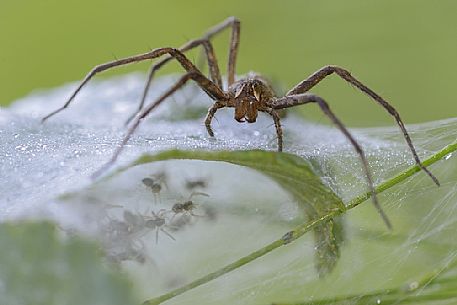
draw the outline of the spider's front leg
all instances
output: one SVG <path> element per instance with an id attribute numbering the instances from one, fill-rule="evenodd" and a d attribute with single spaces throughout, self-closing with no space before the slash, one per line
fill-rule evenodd
<path id="1" fill-rule="evenodd" d="M 193 40 L 189 42 L 178 50 L 183 53 L 194 48 L 198 46 L 203 45 L 208 62 L 210 73 L 211 80 L 220 88 L 223 87 L 222 83 L 222 79 L 218 64 L 212 43 L 206 38 L 201 39 Z M 168 62 L 175 57 L 169 56 L 152 65 L 152 66 L 149 72 L 147 81 L 143 91 L 142 97 L 137 110 L 131 114 L 127 120 L 126 119 L 125 125 L 128 125 L 133 118 L 143 109 L 146 98 L 154 75 L 156 71 L 157 71 Z"/>
<path id="2" fill-rule="evenodd" d="M 282 152 L 283 148 L 283 134 L 281 125 L 280 121 L 280 117 L 277 111 L 273 110 L 275 109 L 268 108 L 265 112 L 271 115 L 274 121 L 275 126 L 276 130 L 278 146 L 278 152 Z"/>
<path id="3" fill-rule="evenodd" d="M 205 121 L 205 125 L 208 133 L 210 137 L 214 137 L 214 133 L 212 129 L 211 124 L 213 118 L 218 109 L 225 107 L 225 105 L 220 102 L 215 102 L 208 110 L 208 112 Z"/>
<path id="4" fill-rule="evenodd" d="M 410 137 L 398 112 L 393 106 L 372 90 L 366 86 L 349 73 L 350 72 L 343 68 L 336 66 L 330 65 L 322 68 L 298 84 L 287 93 L 286 96 L 290 96 L 298 94 L 302 94 L 307 92 L 325 78 L 334 73 L 370 97 L 384 108 L 389 114 L 393 116 L 395 120 L 402 132 L 416 163 L 423 171 L 427 173 L 438 187 L 440 184 L 437 178 L 424 166 L 420 160 Z"/>
<path id="5" fill-rule="evenodd" d="M 279 116 L 278 112 L 271 108 L 268 108 L 264 110 L 261 110 L 271 115 L 274 121 L 275 126 L 276 130 L 278 146 L 278 152 L 282 152 L 283 148 L 283 134 Z M 227 107 L 223 102 L 216 102 L 209 108 L 208 113 L 205 120 L 205 125 L 209 136 L 214 137 L 214 133 L 212 129 L 211 124 L 213 118 L 218 109 L 222 108 Z"/>
<path id="6" fill-rule="evenodd" d="M 143 61 L 157 58 L 167 54 L 175 58 L 188 73 L 199 74 L 199 76 L 193 78 L 197 83 L 212 99 L 219 100 L 224 100 L 228 98 L 219 86 L 204 76 L 183 53 L 176 49 L 167 47 L 165 48 L 159 48 L 146 53 L 136 55 L 117 60 L 96 66 L 90 71 L 79 85 L 73 92 L 72 94 L 63 106 L 43 117 L 41 122 L 44 122 L 52 116 L 67 108 L 82 88 L 96 75 L 104 71 L 117 67 Z"/>

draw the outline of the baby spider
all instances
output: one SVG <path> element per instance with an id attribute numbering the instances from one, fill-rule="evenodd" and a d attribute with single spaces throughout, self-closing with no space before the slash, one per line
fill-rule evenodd
<path id="1" fill-rule="evenodd" d="M 155 194 L 161 193 L 160 192 L 162 188 L 160 183 L 155 180 L 151 178 L 145 177 L 147 178 L 142 179 L 143 184 L 148 187 L 149 187 L 151 191 Z"/>
<path id="2" fill-rule="evenodd" d="M 187 190 L 193 190 L 199 188 L 206 188 L 208 185 L 208 180 L 204 178 L 192 178 L 194 179 L 189 179 L 185 181 L 185 186 Z"/>
<path id="3" fill-rule="evenodd" d="M 165 215 L 164 217 L 165 210 L 160 210 L 157 214 L 153 211 L 151 211 L 152 217 L 150 216 L 146 216 L 145 219 L 145 227 L 156 230 L 156 243 L 158 243 L 159 230 L 166 234 L 169 237 L 173 240 L 175 240 L 175 238 L 168 232 L 163 228 L 167 226 Z"/>
<path id="4" fill-rule="evenodd" d="M 144 218 L 140 215 L 134 214 L 130 211 L 124 210 L 122 220 L 108 218 L 108 223 L 103 225 L 102 230 L 104 237 L 102 241 L 103 246 L 107 252 L 107 258 L 112 261 L 119 263 L 126 260 L 132 260 L 143 264 L 146 260 L 147 255 L 144 251 L 144 245 L 141 239 L 145 228 L 144 223 Z"/>
<path id="5" fill-rule="evenodd" d="M 168 188 L 166 180 L 166 176 L 165 172 L 160 172 L 152 176 L 142 179 L 142 183 L 150 189 L 154 196 L 154 199 L 157 201 L 158 198 L 160 202 L 160 193 L 162 189 L 162 185 Z"/>
<path id="6" fill-rule="evenodd" d="M 210 137 L 215 136 L 211 127 L 211 122 L 215 114 L 219 109 L 227 107 L 234 108 L 234 117 L 236 121 L 252 123 L 256 121 L 259 111 L 270 115 L 273 119 L 277 135 L 278 151 L 282 151 L 283 145 L 283 135 L 278 110 L 311 103 L 318 105 L 323 113 L 330 119 L 343 134 L 351 144 L 360 158 L 374 205 L 388 227 L 391 228 L 391 224 L 379 205 L 373 183 L 373 179 L 363 149 L 345 126 L 331 110 L 327 102 L 323 98 L 307 92 L 331 74 L 335 74 L 367 95 L 386 110 L 395 120 L 402 132 L 417 165 L 432 178 L 435 183 L 439 185 L 438 180 L 421 162 L 398 112 L 385 100 L 350 74 L 346 69 L 331 65 L 323 67 L 299 83 L 286 93 L 285 97 L 277 97 L 270 85 L 258 75 L 251 74 L 244 78 L 235 81 L 235 67 L 239 44 L 240 34 L 240 21 L 234 17 L 229 18 L 208 30 L 201 38 L 190 41 L 179 48 L 166 47 L 155 49 L 149 52 L 113 61 L 98 65 L 91 70 L 71 95 L 64 105 L 46 116 L 41 120 L 44 121 L 67 107 L 82 88 L 94 75 L 112 68 L 165 56 L 151 67 L 138 109 L 130 118 L 134 120 L 121 143 L 114 152 L 112 158 L 94 175 L 98 175 L 114 163 L 128 141 L 143 119 L 165 100 L 190 80 L 194 81 L 214 102 L 208 111 L 205 121 L 205 126 Z M 150 84 L 155 72 L 172 59 L 177 60 L 186 72 L 173 86 L 166 91 L 156 100 L 143 108 Z M 211 38 L 226 28 L 231 28 L 231 35 L 228 60 L 227 78 L 228 86 L 225 91 L 215 53 L 211 42 Z M 205 52 L 209 70 L 209 79 L 187 58 L 184 53 L 201 45 Z"/>
<path id="7" fill-rule="evenodd" d="M 205 193 L 196 192 L 192 192 L 188 198 L 188 199 L 181 201 L 183 202 L 178 202 L 174 204 L 169 212 L 173 213 L 173 215 L 170 219 L 170 227 L 176 231 L 181 229 L 193 223 L 194 217 L 204 217 L 209 216 L 212 221 L 215 215 L 208 213 L 209 208 L 205 208 L 205 215 L 194 214 L 194 210 L 197 208 L 198 204 L 194 203 L 192 199 L 193 196 L 197 195 L 209 197 L 209 195 Z M 213 212 L 212 210 L 209 212 Z"/>
<path id="8" fill-rule="evenodd" d="M 173 217 L 180 213 L 184 214 L 188 214 L 192 216 L 197 216 L 199 217 L 203 215 L 197 215 L 192 212 L 196 208 L 197 204 L 196 204 L 191 200 L 193 196 L 197 195 L 209 197 L 209 195 L 205 193 L 197 192 L 192 192 L 188 199 L 185 201 L 181 203 L 175 203 L 172 207 L 171 211 L 175 213 Z"/>

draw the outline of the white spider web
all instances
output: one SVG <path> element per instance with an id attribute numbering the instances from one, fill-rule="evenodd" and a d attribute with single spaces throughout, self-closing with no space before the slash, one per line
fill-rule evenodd
<path id="1" fill-rule="evenodd" d="M 166 162 L 134 169 L 108 183 L 94 186 L 88 177 L 109 157 L 124 131 L 122 124 L 135 107 L 143 87 L 143 75 L 128 76 L 91 84 L 83 90 L 71 107 L 42 126 L 39 122 L 40 117 L 61 105 L 74 85 L 67 86 L 48 92 L 36 93 L 15 103 L 10 109 L 0 108 L 1 139 L 0 219 L 4 221 L 21 217 L 52 217 L 64 227 L 72 227 L 100 238 L 99 223 L 100 215 L 94 207 L 81 209 L 81 204 L 99 202 L 116 206 L 103 211 L 111 218 L 122 219 L 122 209 L 145 214 L 152 208 L 144 204 L 150 199 L 150 192 L 133 180 L 137 177 L 166 170 L 171 180 L 153 208 L 157 210 L 188 196 L 182 185 L 187 179 L 203 177 L 211 182 L 204 191 L 211 197 L 199 199 L 202 204 L 218 202 L 225 216 L 216 223 L 200 221 L 191 230 L 170 232 L 177 242 L 161 233 L 159 243 L 155 243 L 155 234 L 141 235 L 142 240 L 133 246 L 137 249 L 146 250 L 146 264 L 129 259 L 121 263 L 144 299 L 159 295 L 217 269 L 245 255 L 278 238 L 303 219 L 291 197 L 270 179 L 252 171 L 231 165 L 192 161 Z M 369 201 L 345 215 L 346 237 L 336 269 L 324 279 L 318 279 L 313 264 L 313 242 L 311 236 L 307 236 L 227 275 L 173 299 L 169 304 L 269 304 L 273 302 L 302 302 L 330 298 L 343 295 L 357 295 L 346 304 L 355 303 L 363 295 L 384 289 L 401 287 L 419 279 L 457 257 L 455 233 L 457 229 L 457 162 L 455 156 L 449 155 L 429 168 L 443 184 L 438 189 L 427 175 L 420 173 L 380 195 L 380 201 L 395 226 L 393 232 L 388 232 Z M 202 118 L 210 102 L 203 94 L 194 95 L 195 89 L 188 88 L 179 92 L 155 112 L 130 141 L 116 166 L 130 162 L 142 153 L 176 148 L 213 150 L 234 149 L 276 149 L 274 126 L 268 117 L 261 117 L 258 123 L 249 126 L 234 123 L 231 110 L 225 109 L 218 112 L 213 124 L 217 140 L 207 138 Z M 357 155 L 338 130 L 289 117 L 283 120 L 285 131 L 285 150 L 307 158 L 322 178 L 345 202 L 367 190 L 366 184 Z M 415 163 L 397 127 L 352 130 L 367 154 L 377 185 Z M 422 159 L 456 141 L 457 118 L 407 127 Z M 155 98 L 174 78 L 167 77 L 156 81 L 149 98 Z M 71 204 L 63 204 L 57 196 L 76 190 L 78 195 L 68 200 Z M 438 304 L 453 304 L 451 299 Z"/>

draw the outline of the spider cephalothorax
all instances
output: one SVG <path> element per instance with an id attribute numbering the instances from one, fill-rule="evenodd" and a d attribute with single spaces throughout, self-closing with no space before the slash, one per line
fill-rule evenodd
<path id="1" fill-rule="evenodd" d="M 117 60 L 96 66 L 88 74 L 63 106 L 44 117 L 43 121 L 66 108 L 85 84 L 96 74 L 115 67 L 142 61 L 163 57 L 151 67 L 138 109 L 127 121 L 134 120 L 121 144 L 115 151 L 111 159 L 97 174 L 113 164 L 129 139 L 144 118 L 171 95 L 185 85 L 189 80 L 193 80 L 215 102 L 209 109 L 205 121 L 205 125 L 209 135 L 215 136 L 210 124 L 218 109 L 229 107 L 235 107 L 235 119 L 239 122 L 255 123 L 259 110 L 272 116 L 275 126 L 278 143 L 278 151 L 282 151 L 282 130 L 278 110 L 310 103 L 316 104 L 344 135 L 354 148 L 360 158 L 372 196 L 373 202 L 388 227 L 392 226 L 378 203 L 371 173 L 363 149 L 345 126 L 331 110 L 327 102 L 322 98 L 309 92 L 312 88 L 329 75 L 335 74 L 367 95 L 374 101 L 383 107 L 395 120 L 403 134 L 417 165 L 431 177 L 435 183 L 439 185 L 437 178 L 421 163 L 407 131 L 398 113 L 393 106 L 350 74 L 348 70 L 340 67 L 331 65 L 323 67 L 296 85 L 282 97 L 276 97 L 270 85 L 259 76 L 249 75 L 245 78 L 235 81 L 235 67 L 239 44 L 240 34 L 240 21 L 234 17 L 229 18 L 208 30 L 201 38 L 189 41 L 178 49 L 169 47 L 155 49 L 149 52 Z M 144 107 L 148 91 L 155 72 L 172 59 L 177 60 L 186 72 L 177 82 L 156 100 Z M 227 28 L 232 28 L 228 60 L 227 77 L 228 91 L 224 90 L 222 79 L 215 53 L 210 38 Z M 209 69 L 209 77 L 205 76 L 183 53 L 200 46 L 204 49 Z"/>
<path id="2" fill-rule="evenodd" d="M 267 106 L 275 95 L 271 87 L 266 80 L 255 74 L 251 73 L 245 78 L 241 79 L 233 84 L 228 90 L 229 95 L 230 97 L 227 103 L 229 107 L 235 107 L 235 113 L 234 118 L 239 122 L 244 122 L 245 120 L 249 123 L 254 123 L 256 120 L 258 115 L 258 111 L 266 112 L 269 108 Z"/>

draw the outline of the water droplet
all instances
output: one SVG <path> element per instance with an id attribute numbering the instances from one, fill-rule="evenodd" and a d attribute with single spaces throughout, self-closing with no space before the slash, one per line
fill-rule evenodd
<path id="1" fill-rule="evenodd" d="M 379 299 L 377 299 L 376 304 L 381 304 L 381 300 Z"/>
<path id="2" fill-rule="evenodd" d="M 416 290 L 419 286 L 419 283 L 417 282 L 413 282 L 409 284 L 409 288 L 412 292 L 412 290 Z"/>
<path id="3" fill-rule="evenodd" d="M 27 146 L 26 145 L 19 145 L 14 148 L 17 150 L 25 151 L 27 148 Z"/>

